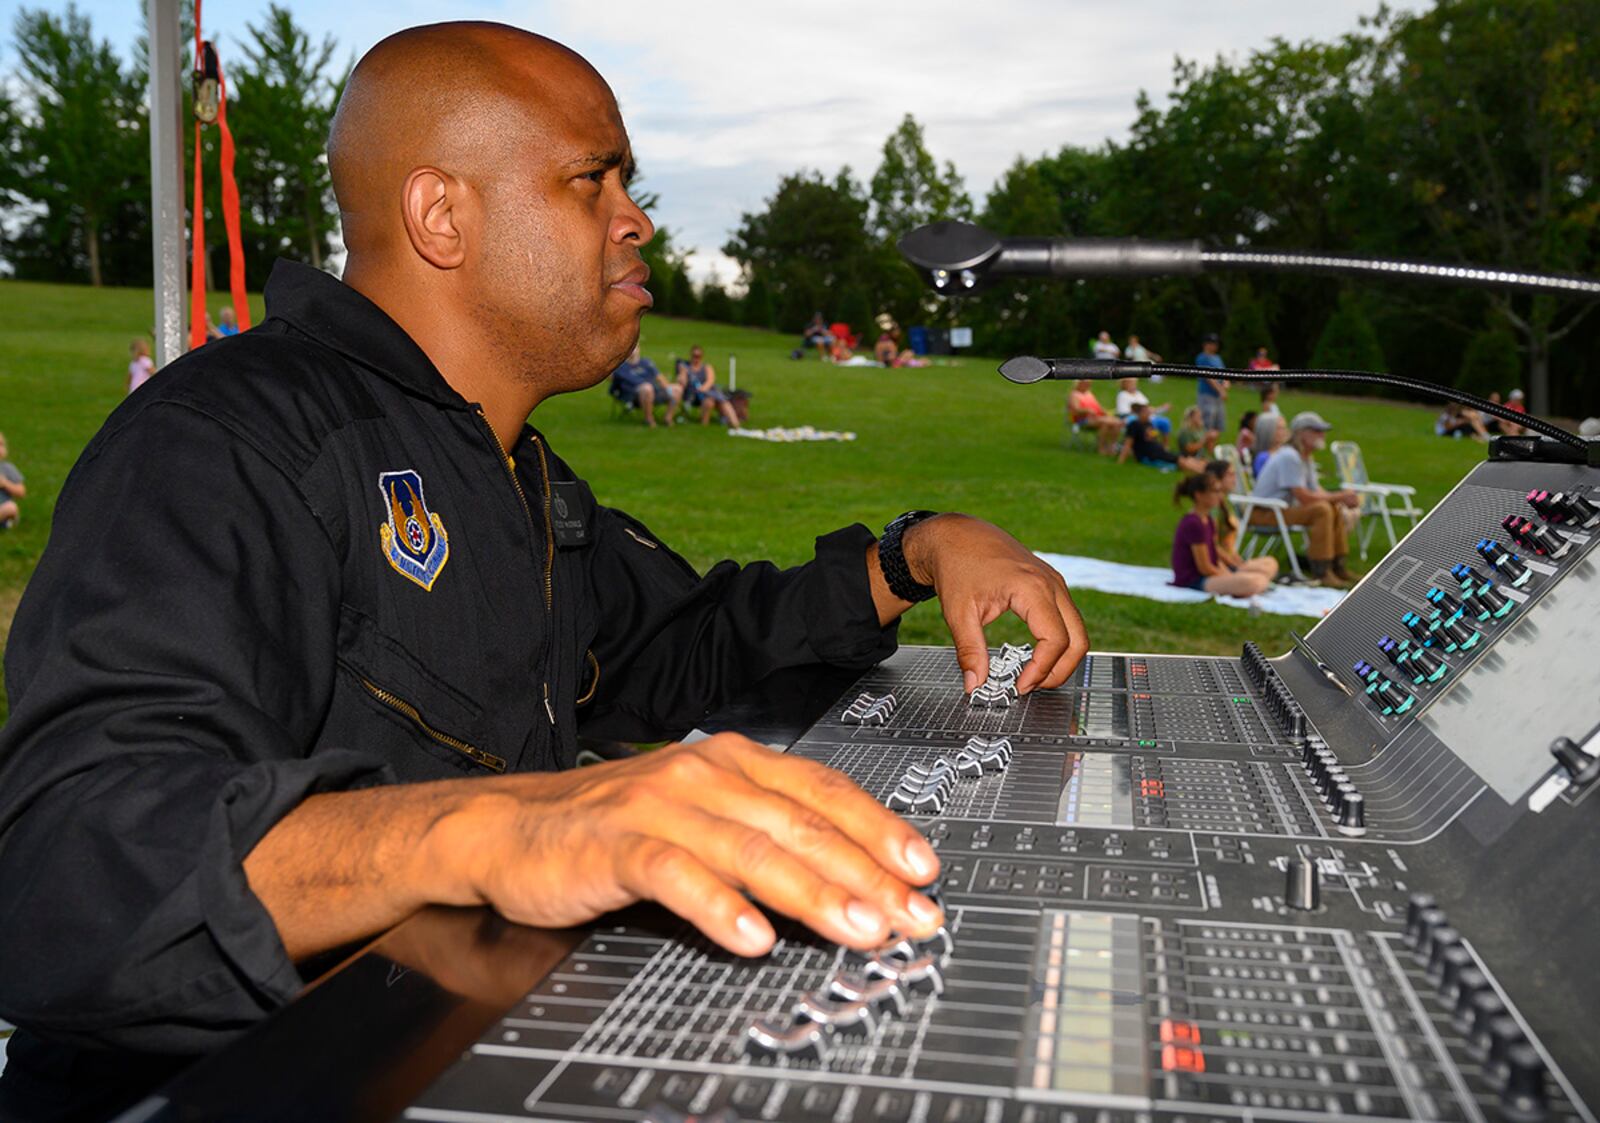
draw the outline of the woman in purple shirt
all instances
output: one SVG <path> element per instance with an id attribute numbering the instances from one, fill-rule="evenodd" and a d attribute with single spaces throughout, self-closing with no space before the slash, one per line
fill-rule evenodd
<path id="1" fill-rule="evenodd" d="M 1175 490 L 1175 502 L 1191 501 L 1193 509 L 1180 519 L 1175 535 L 1171 557 L 1175 585 L 1216 595 L 1249 598 L 1260 594 L 1271 585 L 1271 577 L 1264 572 L 1231 569 L 1219 558 L 1213 513 L 1224 498 L 1220 482 L 1208 472 L 1185 477 Z"/>

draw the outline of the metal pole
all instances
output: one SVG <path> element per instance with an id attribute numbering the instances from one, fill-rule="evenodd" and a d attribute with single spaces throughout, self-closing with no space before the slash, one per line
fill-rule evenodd
<path id="1" fill-rule="evenodd" d="M 179 34 L 179 0 L 147 0 L 149 35 L 149 79 L 152 203 L 152 241 L 154 284 L 155 364 L 158 369 L 184 353 L 185 276 L 184 271 L 186 215 L 184 202 L 182 97 Z"/>

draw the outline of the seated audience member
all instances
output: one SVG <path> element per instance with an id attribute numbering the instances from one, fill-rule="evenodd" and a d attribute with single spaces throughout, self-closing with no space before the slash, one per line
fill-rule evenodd
<path id="1" fill-rule="evenodd" d="M 1090 380 L 1078 380 L 1070 394 L 1068 410 L 1070 422 L 1084 428 L 1092 428 L 1097 436 L 1098 452 L 1103 455 L 1110 455 L 1117 438 L 1124 430 L 1124 422 L 1119 418 L 1108 413 L 1092 392 Z"/>
<path id="2" fill-rule="evenodd" d="M 130 347 L 131 360 L 128 365 L 128 377 L 127 392 L 131 393 L 145 383 L 153 374 L 155 369 L 148 344 L 143 338 L 132 340 Z"/>
<path id="3" fill-rule="evenodd" d="M 1269 357 L 1267 348 L 1263 346 L 1257 348 L 1253 356 L 1248 363 L 1248 369 L 1255 370 L 1279 370 L 1280 366 Z"/>
<path id="4" fill-rule="evenodd" d="M 1248 457 L 1253 460 L 1255 445 L 1255 426 L 1258 416 L 1258 412 L 1252 410 L 1245 413 L 1241 418 L 1239 431 L 1236 436 L 1235 445 L 1242 457 Z"/>
<path id="5" fill-rule="evenodd" d="M 730 428 L 735 429 L 740 427 L 737 415 L 727 395 L 716 385 L 714 368 L 705 361 L 702 347 L 696 345 L 691 348 L 689 360 L 678 363 L 678 382 L 681 401 L 686 408 L 701 408 L 701 425 L 708 425 L 714 410 L 719 412 Z M 669 412 L 669 420 L 676 410 L 677 402 Z"/>
<path id="6" fill-rule="evenodd" d="M 1274 414 L 1263 414 L 1256 420 L 1254 451 L 1251 467 L 1252 475 L 1258 478 L 1271 454 L 1286 444 L 1288 439 L 1288 428 L 1281 416 Z"/>
<path id="7" fill-rule="evenodd" d="M 1181 455 L 1197 456 L 1203 453 L 1208 457 L 1213 454 L 1219 433 L 1215 430 L 1206 428 L 1198 406 L 1190 406 L 1185 411 L 1175 438 L 1176 449 Z"/>
<path id="8" fill-rule="evenodd" d="M 1179 520 L 1171 552 L 1175 586 L 1194 589 L 1214 595 L 1248 598 L 1258 595 L 1270 587 L 1272 578 L 1255 570 L 1229 568 L 1218 549 L 1213 515 L 1223 496 L 1222 486 L 1216 477 L 1206 471 L 1184 478 L 1175 488 L 1175 502 L 1189 501 L 1194 507 Z"/>
<path id="9" fill-rule="evenodd" d="M 1278 576 L 1279 564 L 1273 556 L 1265 555 L 1245 560 L 1237 548 L 1242 525 L 1229 497 L 1238 493 L 1240 484 L 1237 472 L 1233 464 L 1223 460 L 1211 460 L 1206 463 L 1204 472 L 1216 480 L 1221 491 L 1221 497 L 1215 513 L 1217 553 L 1222 562 L 1232 570 L 1251 572 L 1264 575 L 1270 582 Z"/>
<path id="10" fill-rule="evenodd" d="M 8 458 L 8 447 L 4 434 L 0 434 L 0 530 L 10 529 L 16 525 L 20 517 L 20 501 L 27 495 L 23 475 Z"/>
<path id="11" fill-rule="evenodd" d="M 897 365 L 899 350 L 896 340 L 891 334 L 884 332 L 876 340 L 874 348 L 874 356 L 877 362 L 886 367 L 893 367 Z"/>
<path id="12" fill-rule="evenodd" d="M 928 358 L 918 355 L 910 347 L 901 350 L 895 361 L 895 366 L 903 368 L 922 368 L 930 366 L 931 362 Z"/>
<path id="13" fill-rule="evenodd" d="M 1288 442 L 1271 454 L 1257 477 L 1254 496 L 1288 502 L 1288 509 L 1279 512 L 1289 526 L 1307 526 L 1309 540 L 1308 553 L 1312 575 L 1325 586 L 1347 588 L 1352 579 L 1345 567 L 1348 526 L 1343 510 L 1359 510 L 1360 498 L 1354 491 L 1327 492 L 1319 486 L 1313 454 L 1324 446 L 1331 425 L 1313 411 L 1298 413 L 1289 426 Z M 1257 509 L 1251 516 L 1252 525 L 1274 526 L 1272 512 Z"/>
<path id="14" fill-rule="evenodd" d="M 802 348 L 816 347 L 820 360 L 828 362 L 830 357 L 829 350 L 835 340 L 823 315 L 820 310 L 815 313 L 803 331 Z"/>
<path id="15" fill-rule="evenodd" d="M 1526 414 L 1525 394 L 1521 388 L 1513 388 L 1510 392 L 1505 404 L 1507 408 L 1518 413 Z M 1525 434 L 1527 430 L 1524 426 L 1508 422 L 1500 422 L 1500 431 L 1509 436 L 1520 436 Z"/>
<path id="16" fill-rule="evenodd" d="M 1269 416 L 1280 417 L 1281 413 L 1278 403 L 1279 387 L 1276 383 L 1270 383 L 1263 387 L 1260 393 L 1260 404 L 1259 414 L 1263 417 Z"/>
<path id="17" fill-rule="evenodd" d="M 1118 393 L 1115 400 L 1114 413 L 1126 423 L 1132 420 L 1136 408 L 1140 403 L 1149 404 L 1149 399 L 1138 387 L 1138 379 L 1129 377 L 1120 380 Z M 1165 403 L 1152 409 L 1152 424 L 1160 432 L 1169 436 L 1172 428 L 1170 418 L 1163 415 L 1170 409 L 1170 403 Z"/>
<path id="18" fill-rule="evenodd" d="M 1480 412 L 1453 402 L 1448 404 L 1438 417 L 1435 424 L 1435 434 L 1444 437 L 1459 438 L 1470 434 L 1474 439 L 1487 440 L 1489 435 Z"/>
<path id="19" fill-rule="evenodd" d="M 1122 357 L 1121 349 L 1112 340 L 1108 331 L 1101 330 L 1092 344 L 1091 351 L 1094 358 L 1102 360 L 1116 360 Z"/>
<path id="20" fill-rule="evenodd" d="M 1124 352 L 1124 356 L 1128 361 L 1159 363 L 1163 361 L 1162 357 L 1142 345 L 1139 335 L 1130 334 Z"/>
<path id="21" fill-rule="evenodd" d="M 1181 456 L 1167 448 L 1153 423 L 1152 407 L 1147 401 L 1136 405 L 1133 418 L 1126 425 L 1126 437 L 1118 462 L 1124 462 L 1131 456 L 1142 464 L 1165 471 L 1178 467 L 1187 472 L 1202 472 L 1204 467 L 1204 461 L 1191 456 Z"/>
<path id="22" fill-rule="evenodd" d="M 648 427 L 656 427 L 655 406 L 664 404 L 668 409 L 667 421 L 670 425 L 678 400 L 678 386 L 668 385 L 651 359 L 642 357 L 639 347 L 635 345 L 628 359 L 613 372 L 614 394 L 627 405 L 639 408 Z"/>
<path id="23" fill-rule="evenodd" d="M 215 328 L 217 337 L 225 337 L 239 334 L 235 310 L 230 304 L 221 308 L 218 314 L 218 321 Z"/>

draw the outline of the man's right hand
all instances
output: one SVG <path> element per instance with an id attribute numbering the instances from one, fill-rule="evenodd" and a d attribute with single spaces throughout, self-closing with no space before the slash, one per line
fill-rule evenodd
<path id="1" fill-rule="evenodd" d="M 416 855 L 417 876 L 435 882 L 428 898 L 451 904 L 488 904 L 510 920 L 543 927 L 578 924 L 637 901 L 654 900 L 688 920 L 718 944 L 740 955 L 759 955 L 770 949 L 776 937 L 770 923 L 746 896 L 799 921 L 832 941 L 859 949 L 874 946 L 895 930 L 914 937 L 929 934 L 943 921 L 941 910 L 912 886 L 930 883 L 938 872 L 938 861 L 922 835 L 836 770 L 769 750 L 737 734 L 721 734 L 691 745 L 675 745 L 631 759 L 561 773 L 517 776 L 481 783 L 483 789 L 432 825 Z"/>

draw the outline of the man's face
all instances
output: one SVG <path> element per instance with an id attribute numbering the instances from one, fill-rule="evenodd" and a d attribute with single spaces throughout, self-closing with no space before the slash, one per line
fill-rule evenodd
<path id="1" fill-rule="evenodd" d="M 1203 346 L 1204 352 L 1208 354 L 1216 354 L 1218 350 L 1218 344 L 1212 341 L 1206 341 Z"/>
<path id="2" fill-rule="evenodd" d="M 555 392 L 585 388 L 603 379 L 637 344 L 641 317 L 651 303 L 639 249 L 653 237 L 655 227 L 627 193 L 634 165 L 629 141 L 610 90 L 588 69 L 573 65 L 568 73 L 545 75 L 530 98 L 530 128 L 525 139 L 506 144 L 508 159 L 479 186 L 484 214 L 470 280 L 479 326 L 493 334 L 501 347 L 524 366 L 528 377 Z"/>

